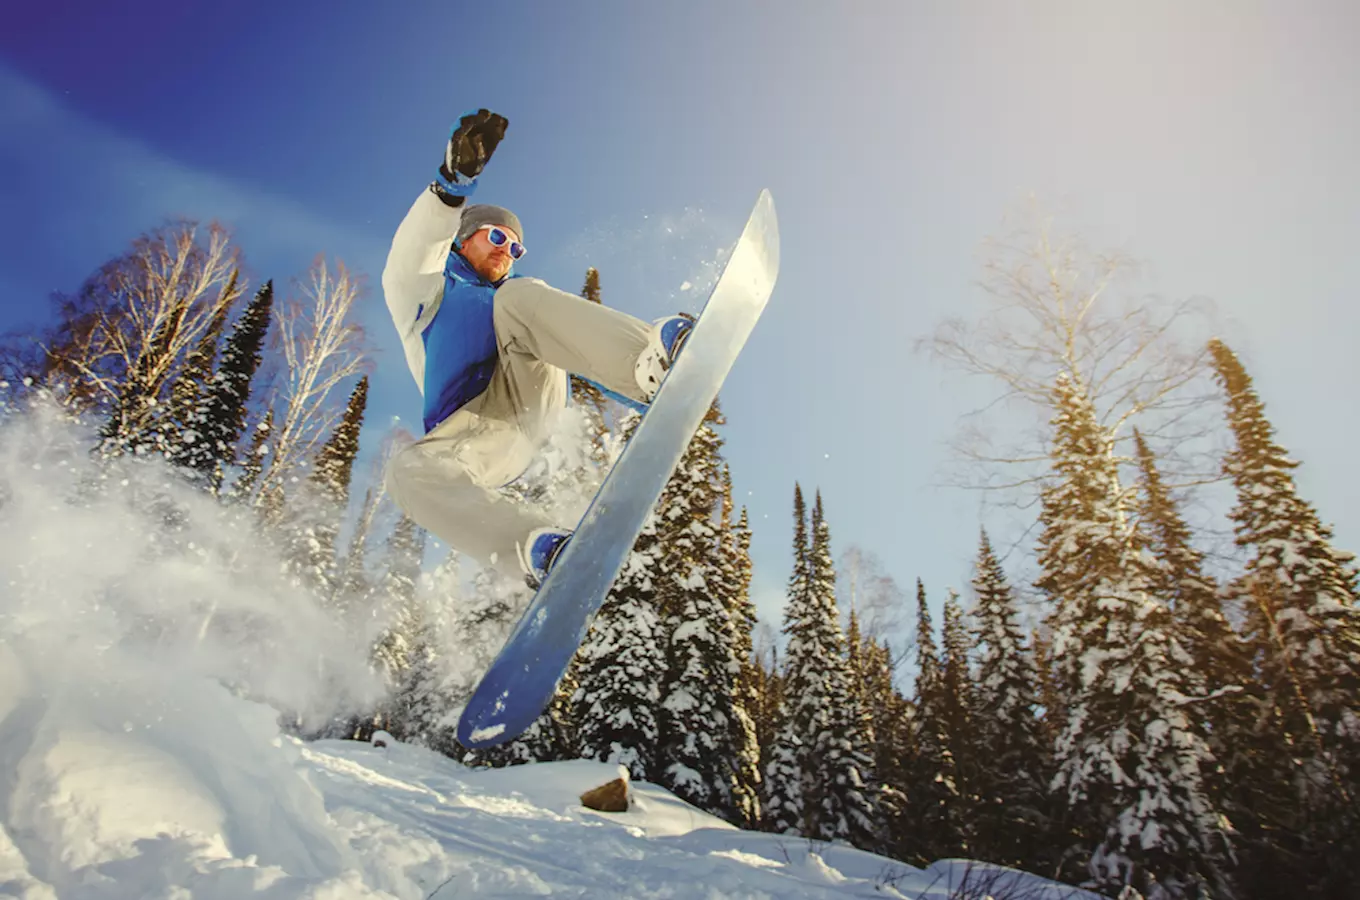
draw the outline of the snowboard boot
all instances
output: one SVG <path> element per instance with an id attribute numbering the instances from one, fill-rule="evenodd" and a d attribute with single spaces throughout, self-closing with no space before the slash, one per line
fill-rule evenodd
<path id="1" fill-rule="evenodd" d="M 516 545 L 521 568 L 525 575 L 526 584 L 533 590 L 537 590 L 546 579 L 549 572 L 569 540 L 573 532 L 563 529 L 547 527 L 535 529 L 531 532 L 524 543 Z"/>
<path id="2" fill-rule="evenodd" d="M 661 318 L 653 322 L 648 345 L 639 357 L 635 369 L 636 381 L 649 403 L 654 397 L 662 381 L 680 353 L 694 326 L 694 317 L 684 314 Z"/>

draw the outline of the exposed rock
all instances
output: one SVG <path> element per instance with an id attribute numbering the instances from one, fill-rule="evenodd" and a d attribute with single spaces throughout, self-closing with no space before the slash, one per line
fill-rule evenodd
<path id="1" fill-rule="evenodd" d="M 583 806 L 593 810 L 605 812 L 626 812 L 629 807 L 628 779 L 625 770 L 621 770 L 621 777 L 587 791 L 580 796 L 580 801 Z"/>

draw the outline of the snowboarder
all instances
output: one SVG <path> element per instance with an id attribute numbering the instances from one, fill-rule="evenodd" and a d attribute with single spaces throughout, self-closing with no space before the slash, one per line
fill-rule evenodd
<path id="1" fill-rule="evenodd" d="M 386 485 L 397 503 L 413 520 L 455 549 L 491 564 L 513 578 L 522 574 L 533 587 L 541 582 L 572 532 L 540 511 L 511 502 L 498 492 L 528 469 L 549 434 L 554 416 L 569 401 L 568 373 L 578 374 L 616 395 L 644 405 L 651 400 L 693 325 L 688 317 L 676 315 L 649 323 L 510 271 L 526 252 L 521 220 L 503 207 L 467 203 L 481 172 L 505 134 L 508 119 L 483 109 L 463 116 L 451 135 L 437 177 L 418 197 L 396 231 L 381 280 L 387 304 L 401 338 L 409 368 L 423 395 L 424 437 L 403 448 L 389 463 Z"/>

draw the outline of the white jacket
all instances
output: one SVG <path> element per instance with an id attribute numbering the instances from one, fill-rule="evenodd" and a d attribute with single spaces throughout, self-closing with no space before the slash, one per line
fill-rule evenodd
<path id="1" fill-rule="evenodd" d="M 382 285 L 388 308 L 401 339 L 410 371 L 423 395 L 424 385 L 425 351 L 422 333 L 437 313 L 445 285 L 445 264 L 461 220 L 462 207 L 450 208 L 427 188 L 418 196 L 396 231 L 382 276 Z"/>

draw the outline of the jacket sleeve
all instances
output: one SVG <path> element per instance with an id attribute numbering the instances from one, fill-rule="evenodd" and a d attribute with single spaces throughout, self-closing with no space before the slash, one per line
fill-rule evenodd
<path id="1" fill-rule="evenodd" d="M 445 264 L 461 218 L 462 208 L 447 206 L 427 188 L 416 199 L 395 233 L 382 276 L 382 284 L 387 306 L 402 342 L 409 368 L 423 394 L 424 371 L 424 348 L 422 332 L 436 312 L 443 293 Z"/>

